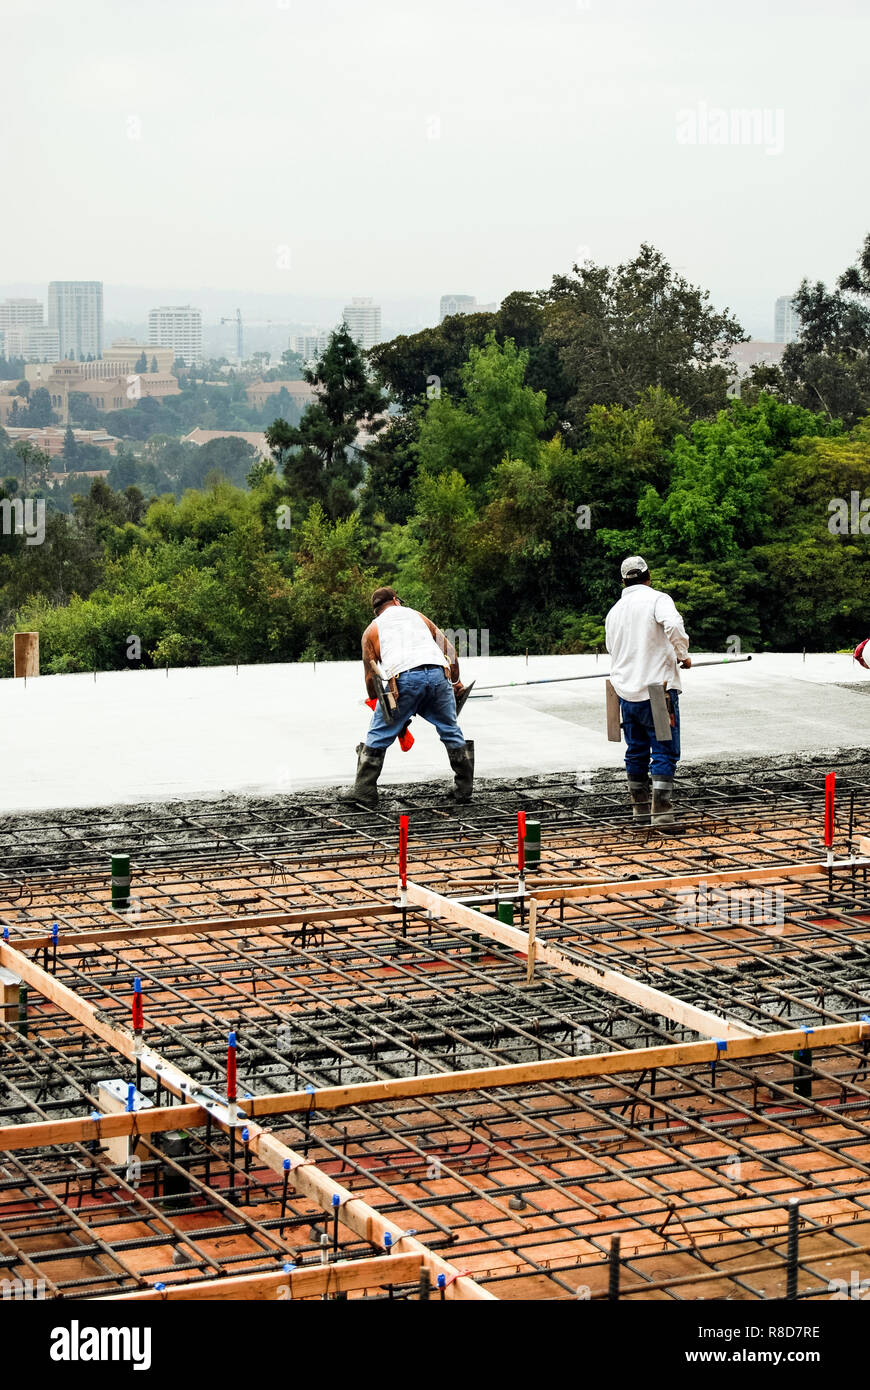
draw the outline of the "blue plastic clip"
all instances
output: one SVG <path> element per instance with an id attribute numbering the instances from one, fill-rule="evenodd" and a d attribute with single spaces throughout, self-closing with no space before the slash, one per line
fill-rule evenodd
<path id="1" fill-rule="evenodd" d="M 289 1171 L 291 1167 L 291 1163 L 290 1159 L 286 1158 L 283 1161 L 283 1169 L 285 1172 Z"/>
<path id="2" fill-rule="evenodd" d="M 57 922 L 55 922 L 52 927 L 52 939 L 55 944 L 57 943 L 59 935 L 59 927 Z"/>
<path id="3" fill-rule="evenodd" d="M 332 1196 L 332 1204 L 333 1208 L 338 1208 L 340 1205 L 340 1199 L 339 1195 L 334 1193 Z"/>
<path id="4" fill-rule="evenodd" d="M 3 940 L 8 943 L 9 939 L 9 930 L 8 926 L 4 926 L 2 936 L 3 934 Z"/>
<path id="5" fill-rule="evenodd" d="M 248 1143 L 250 1136 L 249 1130 L 247 1127 L 243 1127 L 241 1131 L 241 1138 L 244 1143 Z"/>
<path id="6" fill-rule="evenodd" d="M 127 1101 L 126 1108 L 127 1112 L 134 1112 L 135 1106 L 135 1096 L 136 1088 L 134 1083 L 129 1083 L 127 1091 Z"/>
<path id="7" fill-rule="evenodd" d="M 446 1275 L 442 1273 L 438 1273 L 436 1282 L 438 1288 L 442 1289 L 446 1287 Z"/>
<path id="8" fill-rule="evenodd" d="M 390 1232 L 386 1232 L 384 1236 L 384 1245 L 387 1252 L 390 1252 L 393 1242 Z"/>

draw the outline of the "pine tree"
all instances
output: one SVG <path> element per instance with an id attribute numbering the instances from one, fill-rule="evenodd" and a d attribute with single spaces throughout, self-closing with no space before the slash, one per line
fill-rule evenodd
<path id="1" fill-rule="evenodd" d="M 62 453 L 62 457 L 64 461 L 65 471 L 70 471 L 70 468 L 75 465 L 78 460 L 79 451 L 79 447 L 72 430 L 71 426 L 68 425 L 65 432 Z"/>
<path id="2" fill-rule="evenodd" d="M 299 426 L 292 426 L 282 419 L 275 420 L 265 431 L 268 443 L 294 495 L 305 502 L 321 502 L 327 514 L 333 519 L 349 515 L 354 507 L 353 492 L 364 476 L 365 453 L 355 443 L 361 426 L 372 436 L 383 427 L 387 400 L 378 387 L 370 380 L 359 348 L 344 323 L 333 332 L 323 356 L 312 369 L 305 369 L 305 380 L 317 390 L 318 399 L 306 408 Z"/>

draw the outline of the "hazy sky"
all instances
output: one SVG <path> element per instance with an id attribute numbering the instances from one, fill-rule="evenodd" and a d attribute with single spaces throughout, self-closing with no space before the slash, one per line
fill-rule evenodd
<path id="1" fill-rule="evenodd" d="M 299 295 L 437 296 L 446 291 L 474 293 L 483 302 L 518 288 L 540 288 L 579 256 L 614 264 L 648 239 L 721 303 L 747 303 L 793 288 L 803 275 L 830 280 L 850 261 L 870 227 L 867 145 L 870 9 L 865 0 L 728 0 L 431 0 L 147 0 L 87 0 L 3 0 L 5 193 L 0 278 L 5 284 L 94 277 L 115 285 L 176 288 L 195 299 L 199 286 Z M 744 108 L 767 113 L 760 131 L 725 128 L 717 112 Z"/>

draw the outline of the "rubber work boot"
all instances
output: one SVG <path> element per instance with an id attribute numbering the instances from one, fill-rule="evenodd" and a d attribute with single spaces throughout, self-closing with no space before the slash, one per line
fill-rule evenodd
<path id="1" fill-rule="evenodd" d="M 355 782 L 353 786 L 340 794 L 340 800 L 359 803 L 369 809 L 376 809 L 378 805 L 377 782 L 383 766 L 385 750 L 372 748 L 361 742 L 357 747 L 358 762 Z"/>
<path id="2" fill-rule="evenodd" d="M 679 834 L 679 828 L 676 824 L 673 806 L 674 777 L 654 776 L 652 780 L 652 804 L 651 825 L 667 834 Z"/>
<path id="3" fill-rule="evenodd" d="M 451 794 L 456 804 L 465 804 L 471 801 L 474 775 L 474 741 L 467 741 L 462 747 L 447 747 L 450 764 L 455 776 L 455 784 Z"/>
<path id="4" fill-rule="evenodd" d="M 634 825 L 648 825 L 650 821 L 650 784 L 648 780 L 641 781 L 629 780 L 628 785 L 632 803 Z"/>

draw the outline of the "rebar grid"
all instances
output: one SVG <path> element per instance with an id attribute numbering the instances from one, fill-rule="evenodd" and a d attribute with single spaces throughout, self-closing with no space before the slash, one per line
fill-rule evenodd
<path id="1" fill-rule="evenodd" d="M 0 921 L 17 947 L 59 923 L 59 948 L 40 948 L 37 959 L 116 1025 L 128 1025 L 132 978 L 143 979 L 147 1044 L 202 1083 L 221 1086 L 227 1028 L 238 1031 L 240 1092 L 256 1095 L 673 1043 L 695 1034 L 539 963 L 531 987 L 514 951 L 414 909 L 396 910 L 395 807 L 373 816 L 302 803 L 252 810 L 246 823 L 222 810 L 57 825 L 39 866 L 26 838 L 37 825 L 15 825 L 0 881 Z M 665 1068 L 630 1079 L 606 1076 L 351 1106 L 328 1115 L 305 1111 L 284 1121 L 291 1146 L 503 1297 L 605 1296 L 610 1234 L 621 1234 L 625 1297 L 782 1297 L 787 1200 L 799 1196 L 802 1218 L 799 1297 L 825 1297 L 830 1280 L 867 1270 L 870 1241 L 870 1090 L 866 1044 L 818 1048 L 803 1055 Z M 486 914 L 516 889 L 514 808 L 539 814 L 544 826 L 543 865 L 527 875 L 526 894 L 598 881 L 729 871 L 768 865 L 786 904 L 782 923 L 680 919 L 686 900 L 661 889 L 539 902 L 537 938 L 568 956 L 606 966 L 765 1031 L 859 1018 L 870 1010 L 870 897 L 863 865 L 793 880 L 775 877 L 777 865 L 819 862 L 821 777 L 710 787 L 686 812 L 679 842 L 629 828 L 619 794 L 590 797 L 569 787 L 486 793 L 462 822 L 430 798 L 411 796 L 411 877 L 451 895 L 482 899 Z M 330 1223 L 315 1204 L 282 1192 L 279 1178 L 211 1127 L 190 1135 L 190 1153 L 180 1164 L 167 1156 L 156 1137 L 139 1139 L 141 1179 L 79 1143 L 0 1158 L 0 1278 L 46 1270 L 56 1297 L 277 1267 L 275 1261 L 317 1251 Z M 86 1114 L 97 1102 L 98 1081 L 132 1074 L 129 1064 L 32 991 L 24 1036 L 15 1021 L 0 1022 L 0 1124 Z M 110 910 L 105 862 L 123 832 L 134 857 L 136 910 L 122 916 Z M 870 818 L 870 795 L 858 784 L 840 805 L 837 853 L 847 853 Z M 76 943 L 77 933 L 122 925 L 179 927 L 180 936 Z M 255 917 L 315 908 L 328 914 L 315 923 L 264 924 Z M 187 1183 L 191 1211 L 176 1210 L 161 1186 L 172 1171 Z M 335 1250 L 352 1259 L 372 1249 L 342 1226 Z M 239 922 L 221 932 L 195 931 L 197 921 L 239 913 Z M 139 1077 L 142 1090 L 160 1105 L 172 1102 L 148 1077 Z"/>
<path id="2" fill-rule="evenodd" d="M 832 1279 L 868 1269 L 870 1230 L 870 1090 L 852 1079 L 868 1067 L 863 1051 L 827 1048 L 815 1065 L 813 1098 L 796 1100 L 792 1087 L 791 1060 L 780 1057 L 752 1067 L 719 1063 L 713 1078 L 708 1069 L 668 1068 L 628 1083 L 603 1076 L 579 1089 L 568 1082 L 360 1107 L 306 1124 L 297 1117 L 285 1135 L 291 1145 L 307 1134 L 313 1161 L 381 1209 L 401 1214 L 412 1203 L 419 1237 L 427 1242 L 446 1226 L 453 1237 L 449 1258 L 504 1297 L 567 1297 L 586 1285 L 594 1298 L 606 1288 L 609 1234 L 621 1233 L 625 1275 L 667 1297 L 767 1297 L 784 1275 L 785 1210 L 790 1196 L 800 1198 L 803 1232 L 816 1238 L 812 1259 L 802 1258 L 801 1297 L 820 1296 Z M 716 1272 L 720 1291 L 699 1293 L 692 1284 L 671 1286 L 670 1279 Z M 771 1267 L 757 1285 L 749 1276 L 728 1274 L 733 1261 L 749 1271 L 769 1260 Z"/>

